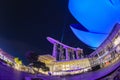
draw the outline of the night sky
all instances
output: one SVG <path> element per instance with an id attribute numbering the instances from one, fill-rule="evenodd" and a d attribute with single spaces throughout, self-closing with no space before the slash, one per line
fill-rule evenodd
<path id="1" fill-rule="evenodd" d="M 92 50 L 86 45 L 77 39 L 78 38 L 74 35 L 69 26 L 71 24 L 78 24 L 78 23 L 75 19 L 70 13 L 68 9 L 68 0 L 1 0 L 0 3 L 1 7 L 0 5 L 0 48 L 7 52 L 8 53 L 16 57 L 18 57 L 22 60 L 24 64 L 27 64 L 28 63 L 25 57 L 25 53 L 28 51 L 35 51 L 41 55 L 42 54 L 51 54 L 52 52 L 52 44 L 47 41 L 46 37 L 49 36 L 54 38 L 68 45 L 75 47 L 79 47 L 84 49 L 84 54 L 88 54 L 92 52 Z M 82 30 L 83 29 L 82 26 L 81 26 Z"/>

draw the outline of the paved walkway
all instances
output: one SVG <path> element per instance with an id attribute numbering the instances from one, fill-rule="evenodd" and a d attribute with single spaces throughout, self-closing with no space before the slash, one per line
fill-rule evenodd
<path id="1" fill-rule="evenodd" d="M 7 66 L 0 63 L 0 80 L 25 80 L 25 77 L 32 77 L 35 76 L 28 73 L 15 70 L 10 67 Z"/>

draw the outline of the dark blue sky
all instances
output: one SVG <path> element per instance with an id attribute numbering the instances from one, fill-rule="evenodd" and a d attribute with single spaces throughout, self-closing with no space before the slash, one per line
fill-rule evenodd
<path id="1" fill-rule="evenodd" d="M 68 0 L 26 0 L 1 0 L 0 3 L 1 7 L 0 5 L 0 46 L 3 50 L 16 57 L 18 57 L 24 61 L 22 62 L 26 64 L 27 62 L 25 58 L 25 53 L 30 50 L 36 51 L 40 54 L 51 54 L 52 52 L 52 44 L 49 43 L 46 38 L 48 36 L 52 37 L 60 41 L 61 39 L 62 34 L 63 36 L 63 43 L 75 47 L 80 47 L 84 49 L 84 51 L 86 54 L 91 52 L 91 49 L 89 48 L 84 44 L 78 40 L 72 32 L 69 27 L 69 25 L 74 23 L 78 23 L 73 17 L 70 13 L 68 9 Z"/>

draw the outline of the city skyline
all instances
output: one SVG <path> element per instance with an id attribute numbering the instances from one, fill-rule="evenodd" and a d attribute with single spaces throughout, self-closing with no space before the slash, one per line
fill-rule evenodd
<path id="1" fill-rule="evenodd" d="M 23 60 L 23 63 L 26 63 L 25 54 L 26 52 L 30 50 L 38 52 L 40 55 L 43 54 L 52 54 L 52 45 L 47 41 L 46 37 L 49 36 L 54 38 L 67 45 L 74 47 L 79 47 L 84 49 L 84 53 L 87 54 L 92 52 L 92 50 L 87 46 L 83 43 L 77 39 L 71 30 L 69 26 L 74 23 L 78 24 L 78 23 L 69 12 L 68 7 L 68 1 L 57 1 L 55 0 L 51 2 L 52 1 L 43 0 L 45 1 L 36 1 L 28 0 L 30 1 L 25 0 L 17 1 L 12 1 L 6 0 L 8 1 L 1 1 L 2 5 L 0 17 L 1 17 L 0 20 L 1 21 L 0 26 L 0 48 L 7 52 L 8 53 Z M 83 29 L 84 29 L 82 26 L 80 27 Z"/>

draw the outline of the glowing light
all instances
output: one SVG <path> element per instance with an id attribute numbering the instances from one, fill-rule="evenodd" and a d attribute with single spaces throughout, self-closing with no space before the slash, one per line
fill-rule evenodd
<path id="1" fill-rule="evenodd" d="M 110 32 L 114 26 L 119 20 L 120 22 L 120 0 L 69 0 L 69 6 L 68 6 L 71 13 L 76 19 L 77 20 L 87 29 L 91 32 L 104 33 L 110 33 Z"/>
<path id="2" fill-rule="evenodd" d="M 76 29 L 71 26 L 70 28 L 71 28 L 74 33 L 77 37 L 79 39 L 83 42 L 90 46 L 94 48 L 98 47 L 105 39 L 107 35 L 108 34 L 99 34 L 88 32 L 83 31 Z"/>
<path id="3" fill-rule="evenodd" d="M 73 32 L 78 38 L 79 39 L 86 44 L 93 47 L 97 47 L 104 41 L 111 31 L 116 23 L 120 22 L 120 0 L 69 0 L 69 2 L 68 6 L 69 10 L 75 19 L 85 27 L 89 32 L 85 32 L 80 30 L 78 30 L 72 27 L 71 28 Z"/>
<path id="4" fill-rule="evenodd" d="M 114 46 L 118 45 L 119 43 L 120 45 L 120 36 L 118 36 L 113 43 L 114 43 Z"/>

